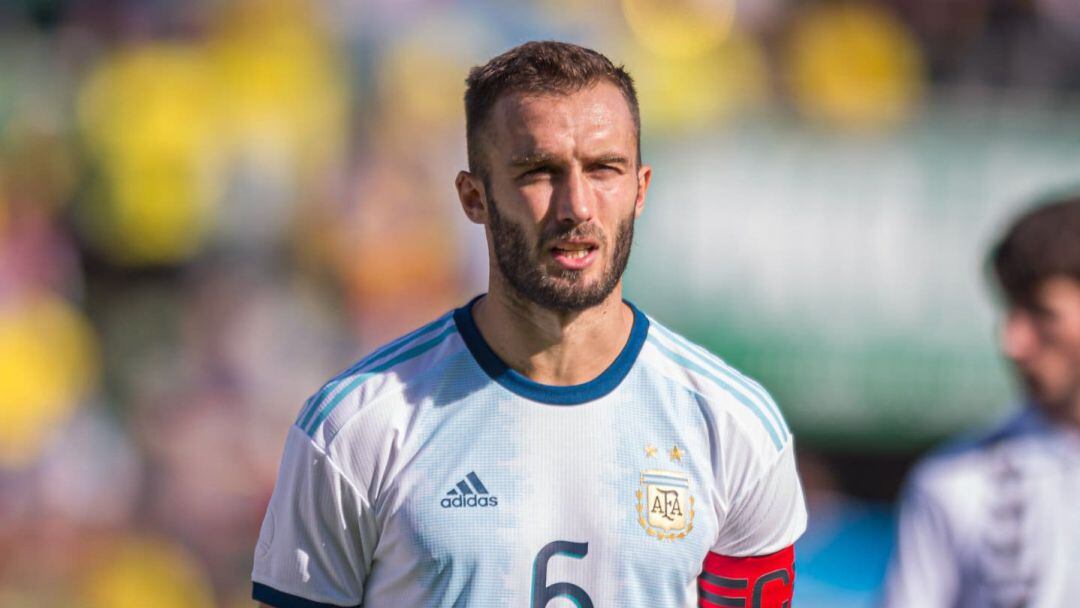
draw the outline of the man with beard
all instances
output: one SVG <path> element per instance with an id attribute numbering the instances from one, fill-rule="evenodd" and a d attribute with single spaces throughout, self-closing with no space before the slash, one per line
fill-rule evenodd
<path id="1" fill-rule="evenodd" d="M 371 354 L 312 395 L 289 433 L 279 479 L 260 534 L 253 575 L 255 599 L 272 606 L 599 606 L 787 606 L 794 580 L 792 544 L 805 527 L 805 509 L 793 458 L 793 440 L 775 404 L 760 385 L 651 319 L 622 298 L 621 277 L 629 258 L 634 222 L 643 209 L 652 170 L 640 161 L 638 105 L 630 76 L 597 52 L 561 42 L 525 43 L 469 72 L 465 114 L 470 171 L 459 173 L 455 184 L 465 214 L 486 229 L 490 262 L 488 293 Z"/>
<path id="2" fill-rule="evenodd" d="M 1035 208 L 1019 217 L 991 252 L 990 267 L 1005 299 L 1006 311 L 1001 328 L 1001 349 L 1015 370 L 1027 395 L 1023 406 L 1000 427 L 980 437 L 955 443 L 921 463 L 911 475 L 901 503 L 897 550 L 886 581 L 885 607 L 954 608 L 993 606 L 1062 608 L 1076 605 L 1080 594 L 1080 196 Z"/>

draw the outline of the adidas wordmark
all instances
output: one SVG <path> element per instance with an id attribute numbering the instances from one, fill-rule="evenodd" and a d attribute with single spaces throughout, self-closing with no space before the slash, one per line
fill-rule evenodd
<path id="1" fill-rule="evenodd" d="M 466 477 L 457 483 L 455 488 L 447 492 L 447 496 L 442 499 L 440 503 L 443 508 L 486 507 L 495 507 L 498 503 L 497 497 L 489 495 L 490 493 L 474 472 L 470 472 Z"/>

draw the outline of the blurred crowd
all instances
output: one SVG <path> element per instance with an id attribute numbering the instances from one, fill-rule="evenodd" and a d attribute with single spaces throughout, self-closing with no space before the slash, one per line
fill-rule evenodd
<path id="1" fill-rule="evenodd" d="M 284 435 L 305 398 L 328 377 L 386 339 L 435 317 L 482 288 L 487 266 L 482 238 L 457 210 L 451 179 L 465 163 L 462 98 L 466 69 L 525 39 L 557 38 L 594 46 L 629 67 L 640 87 L 645 145 L 733 127 L 741 117 L 765 114 L 841 133 L 886 133 L 900 129 L 934 96 L 1070 98 L 1080 91 L 1080 4 L 1073 0 L 925 0 L 858 1 L 730 0 L 536 0 L 512 5 L 491 0 L 367 0 L 362 2 L 282 0 L 20 0 L 0 4 L 0 605 L 7 607 L 247 606 L 252 545 L 274 481 Z M 831 493 L 808 487 L 810 499 L 829 503 Z"/>

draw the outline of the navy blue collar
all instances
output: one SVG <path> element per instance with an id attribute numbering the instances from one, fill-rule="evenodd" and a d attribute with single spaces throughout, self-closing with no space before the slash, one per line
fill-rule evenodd
<path id="1" fill-rule="evenodd" d="M 620 353 L 608 368 L 597 377 L 585 383 L 569 386 L 546 385 L 534 381 L 511 368 L 497 356 L 480 333 L 472 314 L 472 307 L 484 295 L 482 294 L 454 312 L 454 318 L 458 330 L 473 357 L 490 378 L 515 394 L 534 401 L 554 405 L 575 405 L 599 399 L 614 390 L 628 374 L 638 356 L 647 336 L 649 324 L 648 318 L 629 302 L 624 301 L 633 311 L 634 319 L 629 338 Z"/>

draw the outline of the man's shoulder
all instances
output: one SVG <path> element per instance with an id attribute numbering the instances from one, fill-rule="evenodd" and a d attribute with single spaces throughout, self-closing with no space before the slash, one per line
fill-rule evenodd
<path id="1" fill-rule="evenodd" d="M 951 502 L 979 495 L 996 477 L 1006 473 L 1007 469 L 1016 465 L 1017 448 L 1032 436 L 1033 429 L 1026 411 L 1014 414 L 990 428 L 967 433 L 948 441 L 922 458 L 913 469 L 908 482 L 909 491 L 915 491 L 925 496 Z"/>
<path id="2" fill-rule="evenodd" d="M 791 433 L 778 406 L 769 391 L 755 379 L 737 369 L 709 350 L 650 318 L 649 333 L 642 354 L 643 361 L 655 373 L 691 392 L 712 424 L 721 425 L 727 423 L 781 451 L 790 440 Z"/>
<path id="3" fill-rule="evenodd" d="M 328 444 L 347 423 L 362 413 L 378 418 L 392 416 L 396 405 L 402 405 L 415 397 L 408 389 L 413 388 L 420 389 L 433 373 L 445 368 L 445 364 L 463 350 L 452 310 L 439 318 L 377 348 L 326 382 L 306 400 L 295 421 L 294 425 L 318 443 Z"/>

